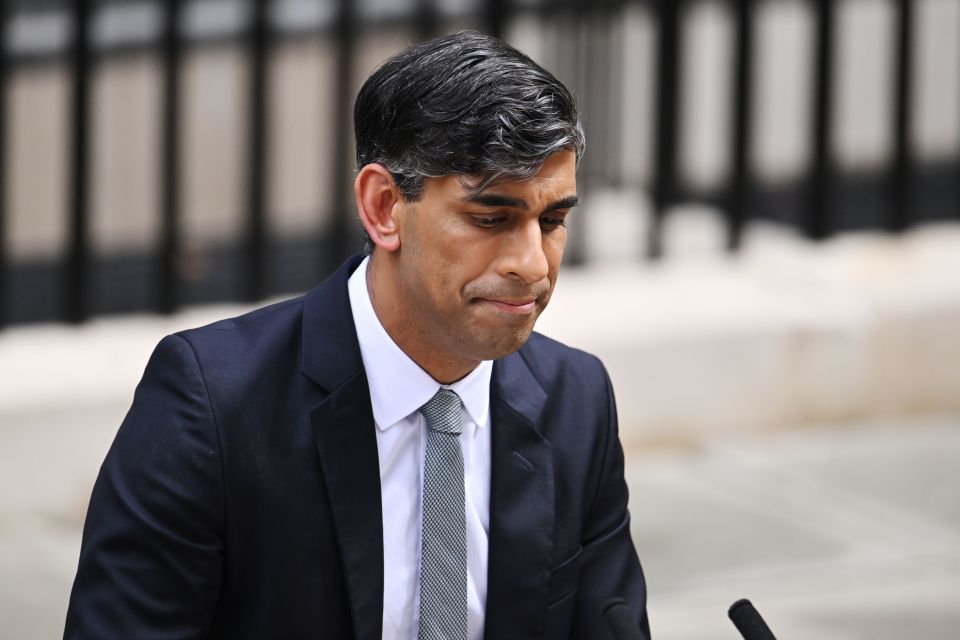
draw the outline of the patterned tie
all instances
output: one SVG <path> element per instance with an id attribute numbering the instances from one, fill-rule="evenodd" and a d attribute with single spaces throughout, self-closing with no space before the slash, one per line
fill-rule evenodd
<path id="1" fill-rule="evenodd" d="M 461 431 L 461 401 L 456 392 L 441 388 L 421 409 L 428 426 L 427 441 L 424 465 L 420 597 L 419 640 L 467 640 L 467 577 L 463 457 L 458 437 Z"/>

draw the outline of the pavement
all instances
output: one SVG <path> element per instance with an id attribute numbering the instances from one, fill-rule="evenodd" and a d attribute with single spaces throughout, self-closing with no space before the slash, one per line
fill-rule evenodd
<path id="1" fill-rule="evenodd" d="M 721 640 L 741 637 L 726 619 L 726 607 L 744 596 L 754 603 L 778 638 L 833 640 L 957 639 L 960 633 L 960 415 L 853 424 L 824 425 L 774 434 L 728 436 L 707 439 L 694 448 L 659 452 L 631 451 L 627 468 L 635 542 L 647 573 L 651 622 L 655 637 L 676 640 Z"/>
<path id="2" fill-rule="evenodd" d="M 608 363 L 620 405 L 635 542 L 648 577 L 650 617 L 655 638 L 708 640 L 739 637 L 726 618 L 726 607 L 743 596 L 752 599 L 779 638 L 857 639 L 918 638 L 941 640 L 960 638 L 960 356 L 960 279 L 951 277 L 960 255 L 960 232 L 955 228 L 896 240 L 869 238 L 813 248 L 768 242 L 734 260 L 695 257 L 675 265 L 607 264 L 566 274 L 541 328 L 549 334 L 597 353 Z M 50 325 L 0 331 L 0 640 L 29 640 L 59 637 L 78 554 L 83 516 L 97 469 L 124 414 L 151 349 L 163 334 L 243 311 L 239 306 L 197 307 L 167 318 L 146 315 L 99 319 L 81 327 Z"/>

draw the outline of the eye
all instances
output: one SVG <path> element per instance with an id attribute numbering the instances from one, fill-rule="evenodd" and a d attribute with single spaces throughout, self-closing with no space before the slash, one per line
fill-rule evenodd
<path id="1" fill-rule="evenodd" d="M 540 218 L 540 225 L 546 230 L 554 230 L 560 227 L 565 227 L 565 216 L 544 216 Z"/>
<path id="2" fill-rule="evenodd" d="M 483 216 L 473 216 L 474 223 L 479 227 L 484 228 L 493 228 L 498 226 L 506 220 L 506 216 L 495 216 L 491 217 Z"/>

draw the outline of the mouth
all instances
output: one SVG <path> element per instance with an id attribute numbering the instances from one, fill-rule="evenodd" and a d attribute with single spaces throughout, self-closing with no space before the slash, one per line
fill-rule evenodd
<path id="1" fill-rule="evenodd" d="M 524 299 L 499 299 L 477 298 L 479 302 L 488 304 L 499 310 L 509 314 L 522 315 L 527 315 L 533 312 L 536 308 L 536 298 Z"/>

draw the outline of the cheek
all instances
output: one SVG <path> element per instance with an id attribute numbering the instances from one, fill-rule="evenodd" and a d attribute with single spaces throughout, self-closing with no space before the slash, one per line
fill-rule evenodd
<path id="1" fill-rule="evenodd" d="M 474 237 L 451 247 L 450 260 L 445 266 L 452 279 L 461 289 L 467 286 L 472 282 L 486 279 L 496 272 L 497 261 L 503 250 L 498 239 L 492 236 L 478 238 Z"/>
<path id="2" fill-rule="evenodd" d="M 564 253 L 566 241 L 566 229 L 561 229 L 548 236 L 544 243 L 544 250 L 552 277 L 555 277 L 558 272 Z"/>

